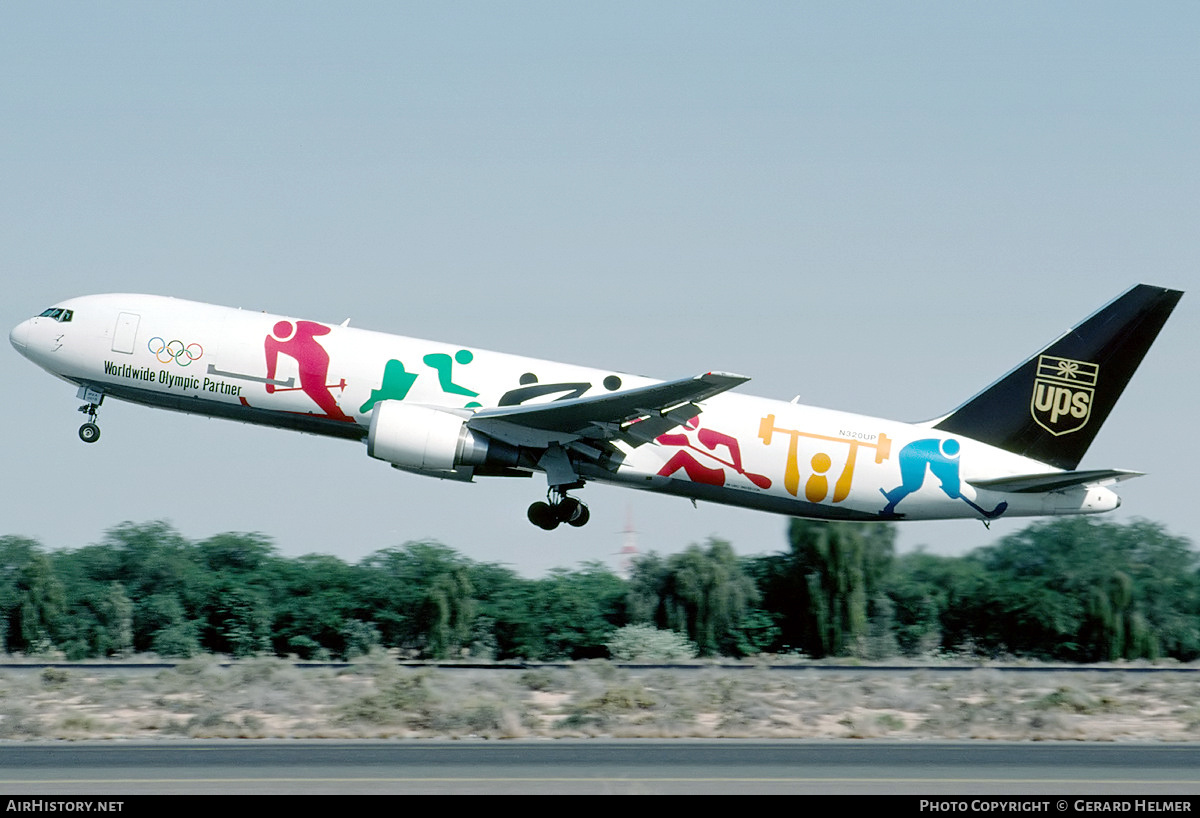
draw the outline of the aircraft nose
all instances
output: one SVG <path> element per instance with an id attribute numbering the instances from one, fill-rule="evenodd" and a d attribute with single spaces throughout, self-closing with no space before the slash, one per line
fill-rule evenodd
<path id="1" fill-rule="evenodd" d="M 10 343 L 20 352 L 24 354 L 28 348 L 31 331 L 31 320 L 26 320 L 12 329 L 10 333 Z"/>

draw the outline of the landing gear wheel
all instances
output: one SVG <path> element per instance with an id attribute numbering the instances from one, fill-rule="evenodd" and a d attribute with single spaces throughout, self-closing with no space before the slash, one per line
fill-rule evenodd
<path id="1" fill-rule="evenodd" d="M 94 423 L 88 422 L 79 427 L 78 433 L 81 440 L 86 443 L 93 443 L 99 440 L 100 436 L 100 428 Z"/>
<path id="2" fill-rule="evenodd" d="M 586 524 L 590 516 L 586 506 L 582 502 L 575 498 L 564 496 L 561 501 L 554 507 L 554 511 L 559 521 L 568 523 L 576 528 Z"/>
<path id="3" fill-rule="evenodd" d="M 547 503 L 538 501 L 530 505 L 527 512 L 527 516 L 530 522 L 539 527 L 545 530 L 553 530 L 559 525 L 560 521 L 555 510 Z"/>
<path id="4" fill-rule="evenodd" d="M 587 524 L 590 518 L 590 512 L 587 506 L 581 503 L 577 514 L 571 519 L 567 520 L 568 524 L 574 527 L 581 527 Z"/>
<path id="5" fill-rule="evenodd" d="M 586 505 L 577 499 L 567 495 L 562 487 L 555 486 L 550 489 L 547 495 L 547 502 L 536 502 L 529 506 L 527 516 L 531 523 L 545 530 L 552 530 L 563 522 L 574 527 L 581 527 L 589 521 L 590 513 Z"/>

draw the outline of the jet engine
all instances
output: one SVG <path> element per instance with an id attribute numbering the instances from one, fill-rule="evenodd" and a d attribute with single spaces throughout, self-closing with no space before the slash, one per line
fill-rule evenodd
<path id="1" fill-rule="evenodd" d="M 477 466 L 503 467 L 516 465 L 518 449 L 473 432 L 466 425 L 466 418 L 449 410 L 385 399 L 374 406 L 367 439 L 368 453 L 371 457 L 389 462 L 396 468 L 445 478 L 470 480 Z"/>

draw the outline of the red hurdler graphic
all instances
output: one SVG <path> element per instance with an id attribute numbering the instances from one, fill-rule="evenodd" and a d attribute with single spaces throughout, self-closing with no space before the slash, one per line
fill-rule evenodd
<path id="1" fill-rule="evenodd" d="M 706 449 L 693 445 L 687 433 L 662 435 L 655 439 L 659 445 L 683 447 L 657 472 L 661 476 L 669 476 L 682 468 L 692 482 L 718 486 L 725 485 L 725 467 L 733 469 L 764 490 L 771 486 L 771 480 L 765 476 L 745 471 L 742 465 L 740 444 L 735 437 L 713 430 L 699 427 L 694 417 L 685 424 L 687 430 L 696 432 L 696 438 Z M 712 467 L 703 465 L 691 452 L 696 452 L 720 466 Z M 721 445 L 729 450 L 729 461 L 719 458 L 714 452 Z"/>

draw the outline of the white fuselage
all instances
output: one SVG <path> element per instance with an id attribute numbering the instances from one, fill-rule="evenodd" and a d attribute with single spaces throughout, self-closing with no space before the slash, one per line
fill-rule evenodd
<path id="1" fill-rule="evenodd" d="M 29 319 L 11 332 L 12 343 L 22 354 L 58 377 L 105 395 L 149 405 L 365 441 L 374 409 L 382 401 L 395 401 L 468 415 L 482 408 L 533 404 L 598 395 L 658 383 L 643 377 L 251 311 L 156 296 L 114 294 L 73 298 L 57 305 L 71 320 L 50 315 Z M 725 392 L 703 402 L 699 416 L 639 447 L 615 441 L 619 454 L 606 467 L 582 465 L 579 477 L 798 516 L 832 519 L 895 519 L 978 518 L 1006 503 L 1005 516 L 1098 512 L 1114 509 L 1120 500 L 1103 486 L 1078 486 L 1058 491 L 1026 493 L 997 492 L 974 488 L 972 482 L 1055 470 L 1045 464 L 971 440 L 938 432 L 931 423 L 910 424 Z"/>

